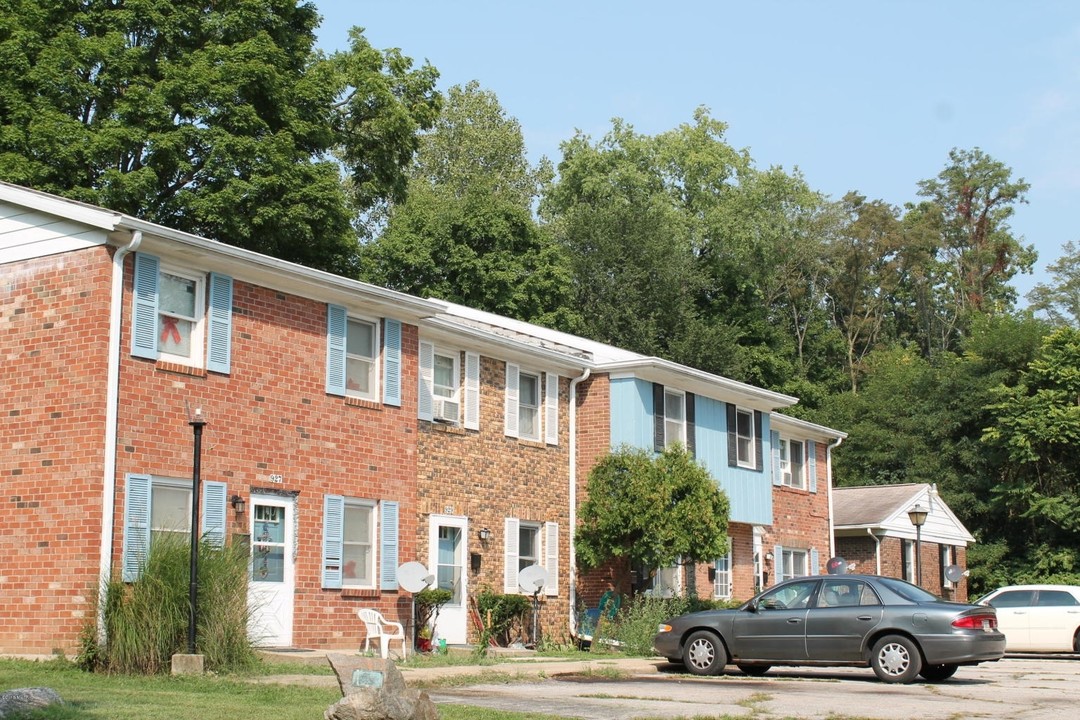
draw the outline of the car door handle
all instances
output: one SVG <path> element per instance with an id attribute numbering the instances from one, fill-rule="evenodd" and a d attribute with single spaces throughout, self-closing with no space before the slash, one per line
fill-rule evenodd
<path id="1" fill-rule="evenodd" d="M 861 621 L 873 621 L 874 617 L 870 615 L 859 615 L 861 616 L 857 616 L 857 619 Z"/>
<path id="2" fill-rule="evenodd" d="M 791 618 L 790 617 L 787 621 L 788 624 L 797 624 L 801 623 L 801 618 L 795 617 Z"/>

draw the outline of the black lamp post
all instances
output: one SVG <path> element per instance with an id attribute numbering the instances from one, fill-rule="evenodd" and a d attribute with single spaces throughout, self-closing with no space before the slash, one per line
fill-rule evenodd
<path id="1" fill-rule="evenodd" d="M 908 511 L 909 518 L 916 530 L 916 576 L 917 584 L 921 586 L 922 577 L 921 572 L 921 528 L 925 523 L 928 513 L 929 512 L 918 503 Z"/>
<path id="2" fill-rule="evenodd" d="M 200 408 L 196 408 L 195 412 L 188 424 L 193 428 L 194 441 L 193 486 L 191 525 L 191 544 L 189 594 L 189 607 L 190 611 L 187 638 L 187 650 L 189 655 L 195 655 L 196 624 L 197 616 L 197 591 L 198 551 L 199 529 L 198 525 L 201 482 L 201 449 L 203 429 L 207 423 L 203 416 Z"/>

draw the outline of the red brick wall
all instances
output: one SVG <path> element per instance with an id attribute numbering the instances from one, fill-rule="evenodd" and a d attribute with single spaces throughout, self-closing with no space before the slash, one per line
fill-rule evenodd
<path id="1" fill-rule="evenodd" d="M 817 574 L 825 571 L 825 564 L 830 556 L 830 542 L 827 446 L 818 442 L 815 451 L 817 492 L 813 493 L 785 486 L 773 486 L 773 524 L 765 534 L 763 546 L 764 553 L 772 553 L 774 545 L 781 545 L 791 549 L 818 550 L 819 568 L 809 568 L 811 574 Z M 775 560 L 765 562 L 769 585 L 776 583 Z"/>
<path id="2" fill-rule="evenodd" d="M 230 374 L 176 372 L 169 366 L 129 355 L 131 263 L 129 259 L 124 301 L 125 325 L 121 370 L 121 407 L 117 473 L 115 558 L 120 559 L 125 473 L 143 473 L 182 478 L 192 475 L 192 431 L 187 422 L 186 410 L 199 406 L 209 421 L 203 434 L 202 479 L 228 482 L 228 492 L 249 500 L 253 488 L 296 494 L 299 532 L 295 570 L 293 645 L 313 648 L 357 648 L 363 629 L 355 610 L 374 605 L 391 618 L 406 618 L 410 607 L 406 593 L 373 591 L 352 596 L 346 591 L 321 589 L 321 557 L 324 495 L 329 494 L 400 502 L 400 562 L 415 556 L 416 518 L 417 328 L 402 325 L 402 404 L 401 408 L 326 395 L 326 304 L 234 280 L 233 292 L 232 361 Z M 230 534 L 247 534 L 249 517 L 236 515 L 229 509 Z M 270 482 L 271 474 L 282 475 L 282 483 Z"/>
<path id="3" fill-rule="evenodd" d="M 596 374 L 579 384 L 577 390 L 577 455 L 576 462 L 577 502 L 579 509 L 588 497 L 587 491 L 589 472 L 610 451 L 610 377 L 606 374 Z M 596 607 L 601 596 L 611 583 L 620 594 L 630 594 L 630 567 L 624 562 L 614 562 L 606 566 L 579 574 L 577 578 L 577 594 L 576 603 L 579 608 Z"/>
<path id="4" fill-rule="evenodd" d="M 428 555 L 429 521 L 432 513 L 468 517 L 467 560 L 472 553 L 480 556 L 480 572 L 469 571 L 469 594 L 474 597 L 479 592 L 504 593 L 505 518 L 511 517 L 530 522 L 557 522 L 559 526 L 559 561 L 558 596 L 541 595 L 540 621 L 545 639 L 566 639 L 569 610 L 569 546 L 571 529 L 569 510 L 569 418 L 567 402 L 570 378 L 560 378 L 558 446 L 505 436 L 504 411 L 506 362 L 482 355 L 481 360 L 480 430 L 421 421 L 417 438 L 418 457 L 416 478 L 420 517 L 413 540 L 418 560 L 430 567 Z M 477 532 L 486 526 L 492 533 L 486 544 L 481 542 Z M 477 637 L 477 627 L 470 621 L 468 632 L 471 641 Z M 530 371 L 543 371 L 543 367 L 530 367 Z"/>
<path id="5" fill-rule="evenodd" d="M 0 384 L 4 418 L 0 441 L 0 482 L 3 486 L 0 530 L 0 652 L 50 653 L 54 649 L 71 650 L 84 622 L 92 619 L 100 550 L 106 372 L 111 276 L 110 252 L 104 246 L 0 266 L 5 290 L 0 295 Z"/>

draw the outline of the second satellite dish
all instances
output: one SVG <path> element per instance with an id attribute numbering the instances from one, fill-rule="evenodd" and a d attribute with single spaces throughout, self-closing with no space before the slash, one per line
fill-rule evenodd
<path id="1" fill-rule="evenodd" d="M 832 558 L 828 561 L 826 566 L 828 574 L 846 574 L 847 568 L 847 564 L 844 558 L 839 556 L 837 556 Z"/>
<path id="2" fill-rule="evenodd" d="M 429 573 L 427 569 L 422 563 L 413 561 L 414 562 L 407 562 L 399 566 L 398 571 L 398 582 L 400 587 L 409 592 L 414 593 L 424 590 L 434 582 L 434 576 Z"/>
<path id="3" fill-rule="evenodd" d="M 546 569 L 539 565 L 534 564 L 526 567 L 519 572 L 518 577 L 518 583 L 520 588 L 527 593 L 532 594 L 537 593 L 547 584 L 548 576 Z"/>
<path id="4" fill-rule="evenodd" d="M 950 582 L 955 583 L 961 580 L 968 573 L 965 571 L 958 565 L 953 564 L 946 567 L 944 571 L 945 578 Z"/>

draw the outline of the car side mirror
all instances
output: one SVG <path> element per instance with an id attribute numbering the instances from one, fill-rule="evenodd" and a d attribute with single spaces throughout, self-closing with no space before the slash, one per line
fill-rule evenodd
<path id="1" fill-rule="evenodd" d="M 758 613 L 758 606 L 757 601 L 751 601 L 746 604 L 745 610 L 754 613 Z"/>

